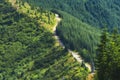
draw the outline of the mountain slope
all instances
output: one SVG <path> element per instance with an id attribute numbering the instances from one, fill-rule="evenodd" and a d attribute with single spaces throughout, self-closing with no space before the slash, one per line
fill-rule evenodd
<path id="1" fill-rule="evenodd" d="M 55 24 L 55 16 L 53 13 L 36 8 L 31 7 L 28 3 L 23 3 L 21 2 L 16 4 L 12 3 L 13 5 L 3 0 L 1 0 L 0 7 L 0 55 L 0 79 L 3 80 L 31 80 L 29 79 L 36 80 L 53 80 L 64 79 L 62 78 L 69 80 L 78 79 L 85 80 L 86 76 L 87 76 L 88 72 L 84 66 L 85 65 L 80 65 L 67 51 L 63 49 L 59 46 L 55 46 L 55 41 L 53 37 L 53 32 L 52 34 L 51 30 Z M 35 15 L 38 14 L 38 16 Z"/>
<path id="2" fill-rule="evenodd" d="M 85 1 L 79 0 L 75 1 L 71 0 L 73 1 L 66 1 L 60 0 L 62 1 L 49 0 L 51 1 L 47 0 L 48 1 L 44 0 L 38 0 L 34 1 L 30 0 L 25 0 L 28 2 L 32 5 L 35 6 L 42 6 L 42 7 L 52 11 L 53 12 L 58 13 L 62 19 L 61 23 L 60 24 L 58 28 L 57 26 L 57 33 L 60 37 L 60 38 L 66 47 L 66 48 L 79 51 L 83 58 L 84 56 L 85 60 L 90 62 L 90 58 L 95 56 L 95 52 L 96 46 L 99 42 L 99 37 L 100 33 L 99 28 L 94 27 L 85 22 L 84 20 L 80 19 L 81 18 L 89 20 L 89 16 L 88 18 L 86 14 L 85 16 L 85 13 L 83 9 L 85 8 L 80 6 L 83 6 L 82 2 L 85 3 L 87 2 Z M 82 4 L 78 6 L 79 3 Z M 91 19 L 90 21 L 92 21 Z M 80 10 L 77 10 L 78 9 Z"/>
<path id="3" fill-rule="evenodd" d="M 98 28 L 91 27 L 91 26 L 87 24 L 82 22 L 73 16 L 61 11 L 57 12 L 63 15 L 62 18 L 63 18 L 61 22 L 57 28 L 57 33 L 65 46 L 69 49 L 74 50 L 76 50 L 80 52 L 81 56 L 85 58 L 86 61 L 90 62 L 90 58 L 94 56 L 92 55 L 96 46 L 97 45 L 99 41 L 100 31 L 96 29 Z"/>
<path id="4" fill-rule="evenodd" d="M 25 0 L 28 2 L 34 5 L 41 6 L 44 8 L 51 9 L 55 9 L 59 10 L 64 11 L 72 15 L 82 21 L 88 24 L 96 27 L 97 26 L 102 27 L 106 25 L 109 27 L 113 27 L 117 26 L 116 27 L 120 26 L 120 14 L 119 16 L 120 8 L 120 4 L 119 0 L 96 0 L 98 1 L 94 0 L 69 0 L 71 1 L 67 0 L 68 1 L 62 0 L 34 0 L 36 1 L 29 0 Z"/>
<path id="5" fill-rule="evenodd" d="M 26 1 L 32 5 L 36 6 L 40 6 L 46 9 L 50 10 L 54 12 L 58 12 L 61 16 L 63 19 L 63 20 L 57 29 L 58 33 L 58 34 L 65 45 L 68 48 L 79 51 L 82 55 L 84 57 L 89 59 L 86 61 L 90 61 L 90 57 L 94 57 L 93 53 L 95 53 L 96 45 L 98 45 L 99 41 L 100 30 L 101 30 L 100 28 L 107 26 L 108 26 L 109 30 L 113 29 L 114 27 L 118 27 L 119 29 L 120 23 L 120 17 L 119 13 L 120 11 L 120 7 L 119 0 L 83 0 L 66 0 L 68 1 L 62 0 L 34 0 L 36 1 L 28 0 L 24 0 Z"/>

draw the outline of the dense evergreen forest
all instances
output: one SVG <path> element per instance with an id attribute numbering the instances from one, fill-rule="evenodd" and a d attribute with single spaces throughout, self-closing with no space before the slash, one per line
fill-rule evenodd
<path id="1" fill-rule="evenodd" d="M 64 43 L 67 48 L 71 48 L 70 49 L 79 51 L 81 54 L 86 60 L 86 61 L 90 61 L 90 57 L 93 57 L 97 54 L 94 54 L 96 49 L 96 44 L 97 46 L 100 40 L 100 29 L 106 26 L 108 26 L 109 31 L 110 31 L 114 28 L 112 27 L 118 27 L 119 30 L 120 22 L 120 14 L 119 16 L 120 9 L 120 5 L 119 0 L 33 0 L 35 1 L 29 0 L 24 0 L 26 1 L 32 5 L 36 6 L 40 6 L 46 9 L 50 10 L 54 12 L 58 12 L 61 16 L 63 19 L 63 20 L 59 26 L 57 30 L 58 32 L 58 34 Z"/>
<path id="2" fill-rule="evenodd" d="M 86 61 L 90 62 L 90 58 L 94 57 L 95 56 L 91 54 L 94 53 L 95 53 L 96 46 L 94 45 L 97 45 L 99 40 L 100 32 L 97 28 L 91 27 L 91 26 L 87 24 L 82 22 L 73 16 L 61 11 L 59 11 L 57 12 L 64 15 L 62 16 L 63 18 L 61 22 L 57 28 L 57 33 L 60 37 L 64 44 L 67 48 L 72 50 L 76 50 L 80 52 L 82 57 L 84 57 Z"/>
<path id="3" fill-rule="evenodd" d="M 36 1 L 28 0 L 24 0 L 26 1 L 32 5 L 36 6 L 40 6 L 44 8 L 53 11 L 51 12 L 59 13 L 59 14 L 62 19 L 62 21 L 57 29 L 57 33 L 60 37 L 66 47 L 71 49 L 79 51 L 82 56 L 83 57 L 84 57 L 86 61 L 91 61 L 97 53 L 97 60 L 96 63 L 97 75 L 96 80 L 119 80 L 120 67 L 119 65 L 120 61 L 119 59 L 120 55 L 119 48 L 119 40 L 120 20 L 120 1 L 118 0 L 34 0 Z M 108 31 L 101 34 L 101 28 L 105 27 L 106 26 L 108 27 Z M 118 33 L 114 33 L 113 28 L 116 27 L 117 27 L 118 31 Z M 97 45 L 99 45 L 98 48 L 97 47 Z M 96 53 L 96 48 L 97 50 L 97 52 Z"/>
<path id="4" fill-rule="evenodd" d="M 59 14 L 62 19 L 62 21 L 57 28 L 57 32 L 60 37 L 60 38 L 63 42 L 67 48 L 69 48 L 73 50 L 76 50 L 80 52 L 82 57 L 84 57 L 86 61 L 90 62 L 92 57 L 96 56 L 95 55 L 94 53 L 95 53 L 96 46 L 99 42 L 100 31 L 99 28 L 95 27 L 93 27 L 90 25 L 86 23 L 81 20 L 80 19 L 72 14 L 70 14 L 73 13 L 73 11 L 75 15 L 77 15 L 77 13 L 72 10 L 71 5 L 74 6 L 76 6 L 71 4 L 77 4 L 76 1 L 55 1 L 53 0 L 49 1 L 43 0 L 45 1 L 41 0 L 40 1 L 38 0 L 33 1 L 31 0 L 25 0 L 32 5 L 36 6 L 40 6 L 46 9 L 51 10 L 51 11 Z M 65 6 L 61 8 L 63 2 L 64 4 L 68 5 L 70 6 L 68 7 Z M 71 12 L 71 13 L 68 12 L 67 11 L 68 10 L 72 11 Z M 79 8 L 74 7 L 74 9 L 78 9 Z M 79 15 L 79 17 L 81 16 L 83 15 Z M 78 14 L 80 13 L 79 11 L 78 13 Z M 65 10 L 63 9 L 66 9 L 66 11 Z M 78 10 L 75 10 L 77 11 L 78 11 Z M 82 10 L 79 10 L 80 11 Z"/>
<path id="5" fill-rule="evenodd" d="M 118 0 L 24 0 L 26 1 L 33 4 L 35 7 L 35 5 L 40 6 L 44 8 L 51 9 L 56 9 L 61 10 L 70 14 L 74 16 L 80 20 L 87 23 L 88 24 L 89 24 L 96 27 L 96 26 L 103 27 L 105 26 L 103 25 L 106 25 L 110 27 L 119 26 L 120 26 L 120 22 L 119 24 L 120 18 L 120 14 L 119 16 L 120 8 L 120 1 Z"/>
<path id="6" fill-rule="evenodd" d="M 84 63 L 78 63 L 71 54 L 68 50 L 69 49 L 79 52 L 82 57 L 93 66 L 92 63 L 95 62 L 96 69 L 95 74 L 94 80 L 120 80 L 120 36 L 120 1 L 118 0 L 0 0 L 0 80 L 87 80 L 85 79 L 91 80 L 88 70 Z M 57 23 L 55 13 L 59 14 L 61 21 L 57 28 L 56 33 L 65 46 L 65 49 L 56 44 L 56 40 L 53 33 L 53 27 Z M 107 30 L 106 27 L 102 32 L 102 28 L 107 26 Z"/>
<path id="7" fill-rule="evenodd" d="M 29 4 L 25 2 L 25 3 L 20 1 L 16 2 L 16 0 L 9 0 L 9 2 L 4 0 L 0 0 L 0 80 L 58 80 L 62 79 L 69 80 L 85 80 L 87 75 L 88 75 L 88 71 L 86 67 L 82 64 L 79 63 L 72 57 L 73 56 L 61 47 L 55 45 L 55 39 L 53 38 L 53 34 L 51 30 L 55 23 L 55 14 L 54 14 L 49 11 L 45 10 L 41 8 L 35 7 L 30 6 Z"/>
<path id="8" fill-rule="evenodd" d="M 104 29 L 101 36 L 101 40 L 97 50 L 96 65 L 97 69 L 96 67 L 97 72 L 96 75 L 95 80 L 120 80 L 120 35 L 118 30 L 116 29 L 115 28 L 112 32 L 112 34 L 109 34 L 107 29 Z"/>

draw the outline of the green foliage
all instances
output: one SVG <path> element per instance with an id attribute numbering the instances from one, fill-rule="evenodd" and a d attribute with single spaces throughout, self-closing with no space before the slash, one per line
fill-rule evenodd
<path id="1" fill-rule="evenodd" d="M 62 28 L 58 28 L 59 33 L 58 34 L 63 40 L 64 44 L 69 48 L 78 50 L 78 47 L 80 52 L 80 48 L 84 49 L 84 48 L 88 50 L 90 54 L 91 53 L 94 53 L 95 51 L 96 46 L 95 46 L 98 41 L 99 43 L 99 38 L 98 34 L 100 34 L 98 30 L 99 28 L 96 29 L 91 27 L 104 27 L 105 25 L 109 26 L 110 31 L 114 26 L 120 26 L 120 14 L 119 16 L 120 8 L 120 4 L 118 0 L 83 0 L 66 0 L 68 1 L 62 0 L 34 0 L 36 1 L 29 0 L 25 0 L 28 2 L 32 5 L 37 6 L 42 6 L 42 7 L 53 11 L 53 9 L 59 10 L 64 12 L 60 13 L 60 15 L 62 15 L 63 20 L 61 24 L 60 24 Z M 86 28 L 87 27 L 82 27 L 82 30 L 81 27 L 82 25 L 80 24 L 85 24 L 83 25 L 88 27 Z M 73 17 L 74 15 L 74 19 L 72 19 Z"/>
<path id="2" fill-rule="evenodd" d="M 94 50 L 99 41 L 100 31 L 96 28 L 89 26 L 91 25 L 87 25 L 87 24 L 82 22 L 76 18 L 66 13 L 59 11 L 60 14 L 63 14 L 62 18 L 63 18 L 61 22 L 57 28 L 57 33 L 60 37 L 61 41 L 62 40 L 66 47 L 70 49 L 79 51 L 84 58 L 88 61 L 90 61 L 91 55 L 92 57 L 94 52 L 95 54 Z M 85 50 L 89 51 L 86 53 L 83 51 Z"/>
<path id="3" fill-rule="evenodd" d="M 120 63 L 120 51 L 119 53 L 120 47 L 120 36 L 117 32 L 116 34 L 116 31 L 111 34 L 108 34 L 105 30 L 105 33 L 104 31 L 101 37 L 101 44 L 99 46 L 97 52 L 98 50 L 97 61 L 97 75 L 99 80 L 119 80 L 120 78 L 119 73 L 120 75 L 120 65 L 119 67 Z"/>
<path id="4" fill-rule="evenodd" d="M 35 6 L 35 5 L 40 6 L 44 8 L 51 9 L 55 9 L 63 11 L 68 13 L 72 15 L 82 21 L 88 24 L 97 27 L 95 26 L 104 27 L 104 25 L 106 25 L 110 27 L 110 28 L 116 26 L 120 26 L 120 14 L 119 16 L 120 8 L 120 1 L 118 0 L 96 0 L 98 1 L 94 0 L 66 0 L 68 1 L 62 0 L 24 0 L 30 3 Z"/>
<path id="5" fill-rule="evenodd" d="M 48 11 L 46 11 L 39 9 L 34 8 L 31 6 L 27 6 L 30 4 L 24 3 L 18 5 L 22 6 L 18 8 L 14 7 L 17 5 L 13 3 L 13 7 L 11 4 L 9 4 L 3 0 L 0 4 L 0 80 L 52 80 L 61 79 L 63 78 L 67 80 L 78 79 L 84 80 L 88 73 L 87 70 L 78 63 L 75 60 L 72 56 L 63 49 L 60 47 L 53 46 L 55 45 L 55 41 L 53 37 L 53 35 L 49 29 L 55 22 L 54 21 L 54 14 Z M 29 11 L 35 12 L 36 13 L 32 15 Z M 47 23 L 49 17 L 50 22 L 54 22 L 52 23 Z M 25 9 L 28 10 L 24 12 L 21 10 Z M 43 16 L 46 17 L 46 18 L 44 22 Z M 41 14 L 37 16 L 35 14 Z M 63 72 L 63 73 L 60 72 L 64 71 Z M 43 24 L 40 23 L 42 22 Z"/>
<path id="6" fill-rule="evenodd" d="M 119 16 L 120 8 L 120 1 L 118 0 L 33 0 L 25 0 L 35 6 L 41 6 L 44 8 L 50 9 L 51 10 L 56 9 L 64 12 L 60 12 L 60 16 L 61 14 L 63 19 L 62 21 L 58 28 L 58 34 L 64 43 L 66 47 L 73 49 L 75 49 L 81 52 L 82 56 L 85 56 L 89 61 L 88 57 L 95 56 L 93 55 L 89 55 L 86 53 L 94 53 L 95 51 L 96 45 L 99 41 L 99 31 L 91 27 L 91 26 L 96 27 L 102 27 L 105 25 L 109 26 L 108 30 L 113 30 L 111 29 L 115 26 L 119 27 L 120 25 L 120 14 Z M 110 37 L 107 32 L 102 35 L 101 45 L 100 43 L 98 50 L 100 54 L 97 55 L 99 55 L 98 60 L 99 65 L 98 68 L 98 75 L 100 79 L 101 80 L 114 80 L 118 77 L 119 69 L 120 69 L 118 65 L 120 62 L 118 61 L 120 61 L 118 56 L 119 56 L 119 47 L 118 49 L 119 39 L 117 38 L 108 38 Z M 114 39 L 118 40 L 118 42 L 117 43 Z M 84 28 L 80 26 L 85 26 Z M 118 73 L 116 74 L 115 73 L 116 71 Z M 118 57 L 118 58 L 114 58 L 117 57 Z M 97 32 L 97 36 L 96 34 Z M 88 25 L 85 25 L 86 24 Z M 106 70 L 103 70 L 104 69 Z M 113 77 L 114 76 L 114 79 Z M 109 78 L 111 79 L 108 79 Z M 115 77 L 116 76 L 116 78 Z"/>
<path id="7" fill-rule="evenodd" d="M 66 1 L 62 0 L 58 1 L 53 0 L 47 1 L 49 0 L 40 0 L 40 1 L 38 0 L 31 2 L 31 0 L 25 0 L 28 2 L 32 5 L 37 6 L 41 6 L 45 8 L 50 9 L 51 11 L 56 13 L 59 14 L 62 19 L 62 20 L 58 27 L 57 28 L 57 33 L 62 41 L 66 47 L 66 48 L 79 51 L 81 53 L 82 57 L 84 57 L 86 61 L 91 61 L 91 57 L 92 59 L 95 55 L 94 52 L 95 54 L 96 45 L 98 44 L 99 40 L 100 33 L 99 28 L 91 27 L 93 26 L 89 25 L 89 21 L 93 21 L 90 19 L 92 18 L 87 16 L 91 15 L 87 12 L 86 13 L 85 7 L 85 3 L 88 1 L 82 0 L 76 0 Z M 88 51 L 88 53 L 84 53 L 83 49 Z"/>

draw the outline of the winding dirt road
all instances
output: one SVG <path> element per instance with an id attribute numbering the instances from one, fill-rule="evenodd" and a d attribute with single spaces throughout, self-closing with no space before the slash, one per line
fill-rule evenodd
<path id="1" fill-rule="evenodd" d="M 61 46 L 64 48 L 65 48 L 64 44 L 62 42 L 59 37 L 56 33 L 56 28 L 60 22 L 61 20 L 61 19 L 58 14 L 55 14 L 56 18 L 56 23 L 53 29 L 54 35 L 54 36 L 56 40 L 59 44 Z M 71 53 L 74 58 L 80 63 L 82 63 L 84 61 L 81 56 L 80 56 L 78 52 L 73 51 L 69 49 L 68 48 L 69 53 Z M 92 67 L 89 63 L 85 63 L 85 65 L 89 70 L 91 73 L 87 75 L 89 76 L 86 77 L 86 80 L 93 80 L 94 74 L 95 74 L 93 70 L 92 71 Z M 94 67 L 94 66 L 93 65 L 93 67 Z"/>
<path id="2" fill-rule="evenodd" d="M 61 20 L 61 19 L 58 14 L 55 14 L 56 18 L 56 23 L 54 27 L 53 28 L 54 36 L 57 41 L 61 47 L 62 46 L 64 48 L 65 48 L 64 44 L 62 42 L 59 37 L 56 33 L 56 28 L 60 22 Z M 69 49 L 68 48 L 69 53 L 71 53 L 74 58 L 80 63 L 82 63 L 84 61 L 81 56 L 80 56 L 78 52 L 75 52 Z M 85 63 L 85 66 L 89 69 L 90 73 L 92 70 L 91 69 L 91 65 L 87 63 Z"/>

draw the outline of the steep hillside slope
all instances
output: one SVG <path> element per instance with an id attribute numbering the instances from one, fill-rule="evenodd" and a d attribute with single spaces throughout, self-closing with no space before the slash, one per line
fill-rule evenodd
<path id="1" fill-rule="evenodd" d="M 69 13 L 61 12 L 63 11 L 59 11 L 57 12 L 63 15 L 62 18 L 63 18 L 61 22 L 57 28 L 57 33 L 65 46 L 67 46 L 65 47 L 72 50 L 76 50 L 80 52 L 78 53 L 82 54 L 80 55 L 85 58 L 85 60 L 89 62 L 91 60 L 89 59 L 93 57 L 94 50 L 99 41 L 100 32 L 97 28 L 91 27 L 91 26 L 87 24 L 82 22 L 73 16 L 68 14 Z"/>
<path id="2" fill-rule="evenodd" d="M 74 16 L 80 20 L 87 23 L 88 24 L 89 24 L 96 27 L 97 26 L 102 27 L 106 25 L 109 27 L 113 27 L 118 26 L 116 27 L 120 26 L 120 14 L 119 16 L 120 8 L 120 4 L 119 0 L 34 0 L 36 1 L 30 0 L 25 0 L 28 2 L 34 4 L 32 5 L 42 6 L 43 8 L 52 9 L 56 9 L 67 12 L 68 13 Z"/>
<path id="3" fill-rule="evenodd" d="M 84 66 L 84 64 L 79 64 L 67 51 L 63 49 L 59 46 L 55 46 L 55 41 L 53 37 L 53 35 L 51 31 L 53 27 L 55 24 L 55 15 L 52 13 L 48 11 L 42 9 L 36 8 L 31 7 L 28 3 L 24 3 L 20 2 L 16 4 L 12 3 L 8 3 L 3 0 L 1 0 L 0 3 L 0 80 L 49 80 L 57 80 L 61 79 L 72 80 L 76 80 L 78 79 L 85 80 L 86 77 L 88 73 L 87 69 Z"/>
<path id="4" fill-rule="evenodd" d="M 40 6 L 46 9 L 50 10 L 54 12 L 58 12 L 61 16 L 63 19 L 62 23 L 58 26 L 61 26 L 57 28 L 58 34 L 67 48 L 71 48 L 71 49 L 79 51 L 86 59 L 88 57 L 87 61 L 90 61 L 90 57 L 96 56 L 94 55 L 90 55 L 94 53 L 95 53 L 96 46 L 99 42 L 100 28 L 103 27 L 108 26 L 109 30 L 113 29 L 114 27 L 118 27 L 119 29 L 120 23 L 120 14 L 119 16 L 120 9 L 120 5 L 119 0 L 34 0 L 36 1 L 30 0 L 24 0 L 26 1 L 32 5 L 36 6 Z M 89 52 L 90 54 L 88 54 Z"/>
<path id="5" fill-rule="evenodd" d="M 62 19 L 62 21 L 57 29 L 57 33 L 60 37 L 60 38 L 63 42 L 65 44 L 66 48 L 79 51 L 81 53 L 82 57 L 83 57 L 88 61 L 90 62 L 90 58 L 96 56 L 92 53 L 95 53 L 96 46 L 99 42 L 99 38 L 100 32 L 98 27 L 97 29 L 95 25 L 94 27 L 90 25 L 90 24 L 85 21 L 87 20 L 92 21 L 91 19 L 89 20 L 90 17 L 88 15 L 88 11 L 87 13 L 83 12 L 86 10 L 83 10 L 85 6 L 84 4 L 88 1 L 78 0 L 65 1 L 61 0 L 60 1 L 58 0 L 38 0 L 34 1 L 30 0 L 25 0 L 28 2 L 32 5 L 35 6 L 42 6 L 42 7 L 52 11 L 53 12 L 58 13 Z M 94 22 L 94 23 L 98 24 L 95 22 Z M 83 19 L 85 20 L 82 20 Z"/>

